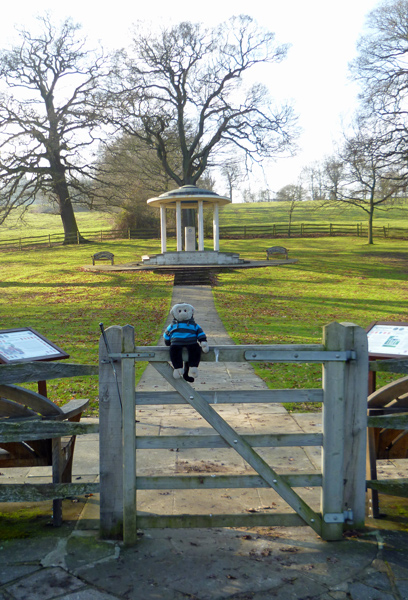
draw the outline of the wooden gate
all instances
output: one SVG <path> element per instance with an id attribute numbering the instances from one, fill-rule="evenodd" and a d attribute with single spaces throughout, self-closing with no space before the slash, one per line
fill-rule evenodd
<path id="1" fill-rule="evenodd" d="M 209 353 L 202 356 L 202 361 L 231 362 L 272 362 L 321 363 L 323 367 L 323 384 L 321 389 L 300 389 L 222 392 L 199 392 L 183 379 L 174 380 L 169 362 L 169 349 L 165 347 L 135 347 L 133 326 L 111 327 L 106 330 L 106 338 L 101 337 L 99 349 L 100 363 L 100 483 L 101 535 L 106 538 L 123 538 L 127 545 L 136 541 L 136 528 L 173 527 L 308 525 L 325 540 L 341 539 L 345 523 L 355 528 L 364 526 L 365 510 L 365 463 L 367 418 L 368 364 L 367 337 L 364 329 L 349 323 L 332 323 L 323 329 L 323 344 L 303 345 L 225 346 L 211 347 Z M 136 509 L 137 489 L 180 489 L 269 487 L 276 491 L 296 513 L 292 514 L 177 515 L 138 515 Z M 215 403 L 323 402 L 323 434 L 240 435 L 210 406 Z M 257 472 L 255 476 L 186 476 L 136 477 L 136 449 L 181 447 L 186 448 L 231 447 Z M 168 436 L 135 436 L 135 405 L 188 403 L 214 428 L 216 435 L 177 436 L 177 440 Z M 255 448 L 279 446 L 309 446 L 322 446 L 322 469 L 320 474 L 279 474 L 256 452 Z M 135 361 L 148 361 L 173 387 L 175 392 L 135 393 Z M 321 486 L 321 504 L 319 513 L 312 509 L 292 488 L 304 485 Z"/>

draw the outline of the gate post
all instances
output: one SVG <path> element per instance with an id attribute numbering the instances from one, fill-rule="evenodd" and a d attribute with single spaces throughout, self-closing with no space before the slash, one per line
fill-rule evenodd
<path id="1" fill-rule="evenodd" d="M 135 415 L 135 362 L 134 358 L 122 358 L 122 389 L 123 421 L 123 536 L 124 545 L 131 545 L 135 543 L 137 538 L 136 519 L 136 438 Z M 122 328 L 122 353 L 133 353 L 135 345 L 134 340 L 134 327 L 127 325 Z"/>
<path id="2" fill-rule="evenodd" d="M 100 533 L 102 538 L 109 539 L 121 539 L 123 535 L 123 462 L 121 392 L 122 384 L 121 361 L 111 362 L 102 335 L 99 342 L 99 419 L 100 488 Z M 122 328 L 118 326 L 112 326 L 105 331 L 110 351 L 116 353 L 122 353 Z"/>
<path id="3" fill-rule="evenodd" d="M 343 530 L 343 451 L 345 440 L 344 436 L 345 404 L 345 362 L 329 362 L 323 364 L 323 415 L 322 484 L 321 510 L 322 514 L 322 538 L 326 540 L 336 540 L 341 539 Z M 323 342 L 326 351 L 335 351 L 344 352 L 346 349 L 345 330 L 339 323 L 333 323 L 323 328 Z"/>
<path id="4" fill-rule="evenodd" d="M 365 508 L 365 474 L 368 374 L 368 361 L 367 336 L 363 329 L 351 323 L 332 323 L 324 328 L 323 342 L 326 350 L 344 352 L 354 350 L 357 358 L 346 362 L 329 362 L 323 366 L 323 433 L 322 470 L 323 478 L 321 507 L 323 520 L 322 537 L 327 540 L 341 539 L 344 520 L 352 520 L 354 528 L 364 526 Z"/>
<path id="5" fill-rule="evenodd" d="M 367 414 L 368 380 L 369 368 L 368 343 L 366 331 L 362 328 L 351 323 L 343 323 L 348 340 L 346 344 L 356 352 L 356 359 L 346 363 L 346 394 L 345 421 L 346 443 L 344 449 L 344 510 L 353 510 L 353 528 L 363 528 L 365 523 L 366 490 Z"/>

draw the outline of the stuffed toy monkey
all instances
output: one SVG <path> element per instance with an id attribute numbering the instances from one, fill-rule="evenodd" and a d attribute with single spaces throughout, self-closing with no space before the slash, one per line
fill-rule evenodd
<path id="1" fill-rule="evenodd" d="M 198 367 L 201 356 L 201 351 L 207 353 L 209 348 L 206 336 L 203 330 L 194 320 L 194 308 L 192 305 L 183 303 L 174 305 L 169 313 L 173 316 L 173 322 L 165 329 L 164 336 L 165 345 L 170 347 L 170 358 L 174 368 L 173 377 L 176 379 L 183 377 L 187 382 L 193 382 L 198 373 Z M 182 351 L 185 346 L 188 352 L 188 359 L 183 366 Z M 190 370 L 193 377 L 189 376 L 189 370 Z"/>

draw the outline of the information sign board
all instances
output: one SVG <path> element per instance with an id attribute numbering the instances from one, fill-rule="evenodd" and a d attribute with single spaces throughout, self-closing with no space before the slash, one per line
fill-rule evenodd
<path id="1" fill-rule="evenodd" d="M 67 359 L 69 355 L 43 336 L 30 327 L 0 330 L 0 363 L 12 363 L 32 361 Z"/>
<path id="2" fill-rule="evenodd" d="M 408 358 L 408 323 L 392 322 L 373 322 L 367 329 L 368 345 L 369 357 L 375 357 L 398 358 Z"/>

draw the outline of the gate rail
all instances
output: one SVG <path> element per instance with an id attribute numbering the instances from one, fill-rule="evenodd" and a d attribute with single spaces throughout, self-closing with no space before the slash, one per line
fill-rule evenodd
<path id="1" fill-rule="evenodd" d="M 107 538 L 123 537 L 125 544 L 133 544 L 136 539 L 136 527 L 186 527 L 280 525 L 309 525 L 326 540 L 341 539 L 345 523 L 352 522 L 354 529 L 365 525 L 365 472 L 368 378 L 367 332 L 353 324 L 332 323 L 324 328 L 322 344 L 302 345 L 224 346 L 211 347 L 209 353 L 202 356 L 202 362 L 318 362 L 323 364 L 323 389 L 198 392 L 182 379 L 174 380 L 167 347 L 135 347 L 133 326 L 111 327 L 106 330 L 110 354 L 106 350 L 105 340 L 101 338 L 99 347 L 100 365 L 100 503 L 101 535 Z M 271 487 L 297 512 L 290 514 L 180 515 L 139 515 L 136 509 L 137 489 L 209 489 L 230 487 Z M 238 435 L 210 405 L 225 402 L 288 402 L 323 401 L 323 434 Z M 190 476 L 136 477 L 136 449 L 167 448 L 233 447 L 258 473 L 252 476 Z M 217 433 L 204 436 L 136 436 L 135 421 L 135 405 L 174 404 L 191 404 L 213 427 Z M 322 473 L 277 474 L 253 448 L 279 446 L 322 446 Z M 135 393 L 135 361 L 148 361 L 174 388 L 176 392 L 153 392 Z M 291 487 L 303 485 L 321 486 L 321 505 L 318 513 L 308 506 Z M 111 361 L 116 361 L 114 370 Z"/>

